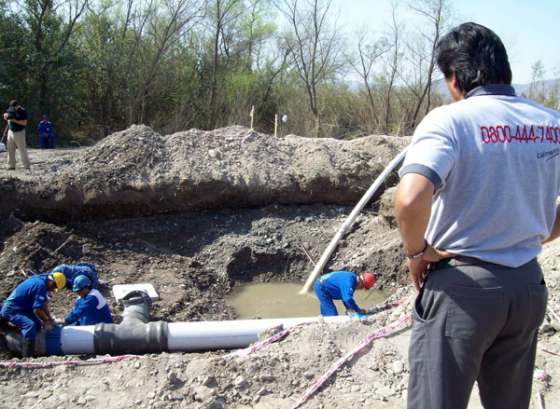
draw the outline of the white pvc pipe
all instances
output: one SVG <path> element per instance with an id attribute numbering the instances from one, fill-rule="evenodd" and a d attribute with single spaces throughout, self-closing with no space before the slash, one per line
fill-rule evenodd
<path id="1" fill-rule="evenodd" d="M 346 233 L 350 230 L 354 223 L 356 218 L 366 204 L 375 194 L 379 188 L 392 171 L 399 165 L 404 158 L 408 147 L 405 147 L 387 166 L 381 174 L 376 179 L 357 204 L 330 242 L 300 291 L 299 294 L 303 295 L 309 292 L 316 279 L 322 272 L 326 264 L 340 241 Z"/>
<path id="2" fill-rule="evenodd" d="M 303 323 L 317 322 L 321 319 L 328 323 L 338 323 L 350 320 L 350 316 L 290 318 L 247 320 L 194 322 L 168 323 L 168 351 L 195 351 L 215 349 L 228 349 L 245 347 L 257 341 L 260 333 L 270 328 L 282 325 L 285 329 Z"/>
<path id="3" fill-rule="evenodd" d="M 268 329 L 282 325 L 285 329 L 303 323 L 317 322 L 321 320 L 327 323 L 339 323 L 351 320 L 350 316 L 343 316 L 325 317 L 318 316 L 314 317 L 244 320 L 220 321 L 184 322 L 168 323 L 168 351 L 173 352 L 181 351 L 186 352 L 219 349 L 231 349 L 245 347 L 257 341 L 260 333 Z M 77 354 L 94 353 L 94 326 L 64 326 L 61 331 L 61 349 L 64 354 Z"/>
<path id="4" fill-rule="evenodd" d="M 94 353 L 94 332 L 95 326 L 91 325 L 92 326 L 66 326 L 62 328 L 60 341 L 61 343 L 61 349 L 64 354 L 73 354 Z"/>

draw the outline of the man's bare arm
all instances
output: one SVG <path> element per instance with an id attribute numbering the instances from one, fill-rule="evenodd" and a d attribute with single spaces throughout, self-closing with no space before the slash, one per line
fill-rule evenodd
<path id="1" fill-rule="evenodd" d="M 411 173 L 403 176 L 397 188 L 395 195 L 395 215 L 399 228 L 405 251 L 409 254 L 414 254 L 423 250 L 425 246 L 424 236 L 429 220 L 431 212 L 432 197 L 434 192 L 434 186 L 428 178 L 418 174 Z"/>
<path id="2" fill-rule="evenodd" d="M 424 238 L 431 213 L 432 197 L 434 193 L 434 186 L 428 178 L 418 174 L 407 174 L 401 180 L 397 189 L 395 199 L 395 213 L 405 250 L 408 256 L 418 255 L 408 260 L 407 264 L 411 280 L 415 286 L 419 290 L 426 277 L 428 265 L 454 255 L 443 249 L 437 249 L 427 244 Z"/>
<path id="3" fill-rule="evenodd" d="M 45 308 L 37 308 L 32 311 L 39 317 L 39 319 L 44 323 L 42 324 L 46 325 L 52 322 L 52 320 L 48 313 L 43 309 Z"/>
<path id="4" fill-rule="evenodd" d="M 556 209 L 556 215 L 553 227 L 550 236 L 541 243 L 544 244 L 552 241 L 559 237 L 560 237 L 560 205 L 558 205 Z"/>

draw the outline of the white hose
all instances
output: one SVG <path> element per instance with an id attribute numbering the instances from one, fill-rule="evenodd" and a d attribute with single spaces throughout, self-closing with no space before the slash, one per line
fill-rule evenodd
<path id="1" fill-rule="evenodd" d="M 317 277 L 321 274 L 326 264 L 340 241 L 344 236 L 352 227 L 356 218 L 363 208 L 375 194 L 393 170 L 401 163 L 405 156 L 407 150 L 407 146 L 391 161 L 380 175 L 376 179 L 357 204 L 330 242 L 305 283 L 299 294 L 303 295 L 308 293 Z"/>

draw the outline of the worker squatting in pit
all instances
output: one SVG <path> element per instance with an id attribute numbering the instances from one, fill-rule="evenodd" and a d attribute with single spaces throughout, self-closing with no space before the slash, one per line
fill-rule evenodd
<path id="1" fill-rule="evenodd" d="M 63 265 L 55 267 L 50 273 L 34 275 L 26 279 L 15 288 L 4 302 L 0 311 L 1 317 L 19 329 L 23 339 L 21 353 L 23 357 L 30 357 L 34 355 L 35 338 L 39 330 L 44 328 L 48 331 L 56 325 L 91 325 L 99 323 L 112 323 L 113 321 L 109 308 L 104 298 L 96 288 L 98 283 L 97 272 L 94 264 L 80 263 L 75 265 Z M 64 289 L 72 290 L 78 297 L 71 310 L 62 321 L 57 320 L 51 313 L 48 307 L 48 293 Z"/>

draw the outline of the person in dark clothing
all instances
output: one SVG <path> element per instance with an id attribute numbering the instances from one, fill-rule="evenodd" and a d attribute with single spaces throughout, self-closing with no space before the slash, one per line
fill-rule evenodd
<path id="1" fill-rule="evenodd" d="M 27 111 L 15 100 L 11 100 L 8 110 L 4 114 L 4 119 L 8 124 L 7 144 L 8 156 L 8 168 L 11 170 L 15 170 L 16 164 L 16 148 L 19 150 L 22 163 L 25 169 L 30 170 L 30 163 L 27 151 L 25 129 L 27 125 Z"/>

